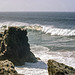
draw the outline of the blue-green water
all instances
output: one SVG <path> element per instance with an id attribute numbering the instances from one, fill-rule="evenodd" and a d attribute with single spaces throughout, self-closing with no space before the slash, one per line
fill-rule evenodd
<path id="1" fill-rule="evenodd" d="M 66 28 L 75 29 L 75 12 L 10 12 L 12 13 L 8 12 L 3 12 L 5 13 L 1 12 L 0 13 L 0 22 L 9 22 L 7 21 L 11 22 L 9 21 L 13 22 L 11 21 L 16 22 L 20 22 L 32 24 L 36 24 L 47 25 L 45 26 L 50 25 L 48 26 L 53 25 L 54 27 L 61 28 Z"/>
<path id="2" fill-rule="evenodd" d="M 39 31 L 35 30 L 35 32 L 32 28 L 32 30 L 28 30 L 29 43 L 32 44 L 40 45 L 48 47 L 51 50 L 71 50 L 71 51 L 75 50 L 75 13 L 73 12 L 0 12 L 0 28 L 1 28 L 6 25 L 9 26 L 22 26 L 22 27 L 30 25 L 33 26 L 31 25 L 36 26 L 40 26 L 42 27 L 41 31 Z"/>
<path id="3" fill-rule="evenodd" d="M 75 12 L 0 12 L 0 32 L 4 31 L 6 29 L 10 26 L 16 26 L 26 29 L 27 27 L 28 36 L 27 34 L 29 41 L 27 42 L 29 42 L 31 50 L 37 58 L 38 57 L 42 59 L 36 63 L 32 64 L 34 63 L 27 63 L 23 66 L 19 67 L 16 67 L 16 69 L 18 72 L 19 73 L 27 75 L 48 75 L 47 66 L 47 61 L 50 59 L 56 60 L 56 61 L 64 63 L 75 68 Z"/>

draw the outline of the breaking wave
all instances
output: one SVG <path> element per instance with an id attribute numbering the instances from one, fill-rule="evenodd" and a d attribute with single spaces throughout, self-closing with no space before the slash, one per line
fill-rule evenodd
<path id="1" fill-rule="evenodd" d="M 75 28 L 74 30 L 68 29 L 64 29 L 51 27 L 46 27 L 44 26 L 42 31 L 46 33 L 47 34 L 54 35 L 67 36 L 75 36 Z"/>
<path id="2" fill-rule="evenodd" d="M 47 25 L 33 24 L 26 23 L 18 22 L 3 22 L 5 23 L 0 23 L 0 26 L 1 30 L 5 29 L 6 27 L 6 29 L 10 26 L 18 26 L 23 28 L 26 29 L 34 30 L 41 31 L 47 34 L 61 36 L 75 36 L 75 29 L 67 29 L 57 28 L 52 25 Z"/>
<path id="3" fill-rule="evenodd" d="M 48 69 L 47 71 L 48 66 L 47 65 L 47 61 L 50 59 L 52 59 L 58 62 L 63 63 L 69 66 L 71 66 L 75 68 L 75 51 L 71 52 L 72 51 L 49 51 L 51 50 L 46 47 L 39 45 L 32 45 L 31 48 L 32 53 L 33 52 L 35 56 L 40 58 L 42 60 L 40 60 L 36 63 L 27 63 L 26 61 L 25 65 L 21 66 L 17 66 L 16 69 L 18 73 L 26 75 L 48 75 Z"/>

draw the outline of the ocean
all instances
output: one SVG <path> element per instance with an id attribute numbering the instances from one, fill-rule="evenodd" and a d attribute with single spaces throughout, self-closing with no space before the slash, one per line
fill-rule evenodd
<path id="1" fill-rule="evenodd" d="M 47 62 L 50 58 L 51 59 L 55 60 L 61 63 L 63 63 L 67 65 L 71 66 L 75 68 L 75 12 L 0 12 L 0 32 L 4 31 L 6 29 L 10 26 L 16 26 L 20 27 L 24 29 L 27 29 L 28 35 L 27 35 L 28 37 L 31 50 L 34 54 L 35 56 L 40 58 L 42 60 L 40 60 L 36 63 L 27 63 L 26 61 L 25 65 L 21 66 L 16 66 L 16 68 L 15 68 L 18 72 L 19 73 L 27 75 L 48 75 L 47 67 L 48 69 Z"/>

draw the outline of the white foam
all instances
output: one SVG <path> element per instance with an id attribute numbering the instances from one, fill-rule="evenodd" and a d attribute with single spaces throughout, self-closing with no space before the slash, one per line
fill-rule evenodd
<path id="1" fill-rule="evenodd" d="M 18 73 L 26 75 L 48 75 L 47 70 L 43 69 L 45 70 L 41 69 L 33 68 L 17 68 L 19 67 L 16 68 Z"/>
<path id="2" fill-rule="evenodd" d="M 40 58 L 41 60 L 36 63 L 27 63 L 24 65 L 20 67 L 16 67 L 16 69 L 19 73 L 27 75 L 48 75 L 48 70 L 47 69 L 48 65 L 47 67 L 47 62 L 50 58 L 51 59 L 55 60 L 61 63 L 63 63 L 67 65 L 71 66 L 75 68 L 75 51 L 69 52 L 71 51 L 60 51 L 62 52 L 56 51 L 58 52 L 48 51 L 50 50 L 46 47 L 41 46 L 37 45 L 39 46 L 36 45 L 32 45 L 31 47 L 31 51 L 35 54 L 35 56 Z"/>
<path id="3" fill-rule="evenodd" d="M 71 30 L 72 29 L 63 29 L 59 28 L 49 27 L 43 26 L 43 27 L 42 31 L 46 33 L 46 34 L 55 35 L 68 36 L 75 36 L 75 29 Z"/>
<path id="4" fill-rule="evenodd" d="M 15 26 L 23 27 L 25 29 L 38 30 L 43 32 L 47 34 L 54 35 L 67 36 L 75 36 L 75 29 L 71 30 L 73 29 L 65 29 L 57 28 L 52 25 L 48 26 L 50 25 L 44 25 L 36 24 L 32 24 L 20 22 L 2 22 L 4 23 L 0 23 L 0 27 L 1 29 L 5 29 L 4 26 L 7 26 L 6 30 L 9 26 L 13 26 L 17 27 Z"/>
<path id="5" fill-rule="evenodd" d="M 36 55 L 34 56 L 40 57 L 46 64 L 49 59 L 53 59 L 57 61 L 65 64 L 71 66 L 75 68 L 75 51 L 65 51 L 67 50 L 63 51 L 51 51 L 46 47 L 40 46 L 36 46 L 36 49 L 35 46 L 31 47 L 32 52 Z M 38 50 L 38 51 L 37 52 L 37 50 Z"/>

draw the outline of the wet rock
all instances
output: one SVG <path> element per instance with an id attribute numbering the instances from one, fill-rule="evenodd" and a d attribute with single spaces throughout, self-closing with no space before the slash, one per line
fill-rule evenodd
<path id="1" fill-rule="evenodd" d="M 48 60 L 48 74 L 51 75 L 75 75 L 75 69 L 66 65 L 62 63 L 59 63 L 53 60 Z"/>
<path id="2" fill-rule="evenodd" d="M 24 65 L 25 62 L 36 62 L 37 60 L 34 55 L 30 50 L 30 46 L 28 42 L 27 31 L 28 30 L 22 30 L 21 28 L 13 27 L 9 27 L 9 29 L 7 30 L 5 30 L 3 38 L 1 45 L 1 52 L 5 53 L 1 56 L 0 55 L 0 60 L 4 60 L 7 59 L 13 62 L 14 64 L 15 65 L 19 65 L 17 66 Z M 5 47 L 5 51 L 4 49 Z"/>
<path id="3" fill-rule="evenodd" d="M 37 60 L 41 60 L 38 56 L 37 58 L 36 56 Z"/>
<path id="4" fill-rule="evenodd" d="M 0 42 L 1 44 L 3 34 L 1 32 L 0 35 Z"/>
<path id="5" fill-rule="evenodd" d="M 2 53 L 5 49 L 5 46 L 3 40 L 1 43 L 1 51 Z"/>
<path id="6" fill-rule="evenodd" d="M 0 33 L 0 37 L 2 37 L 2 35 L 4 34 Z"/>

